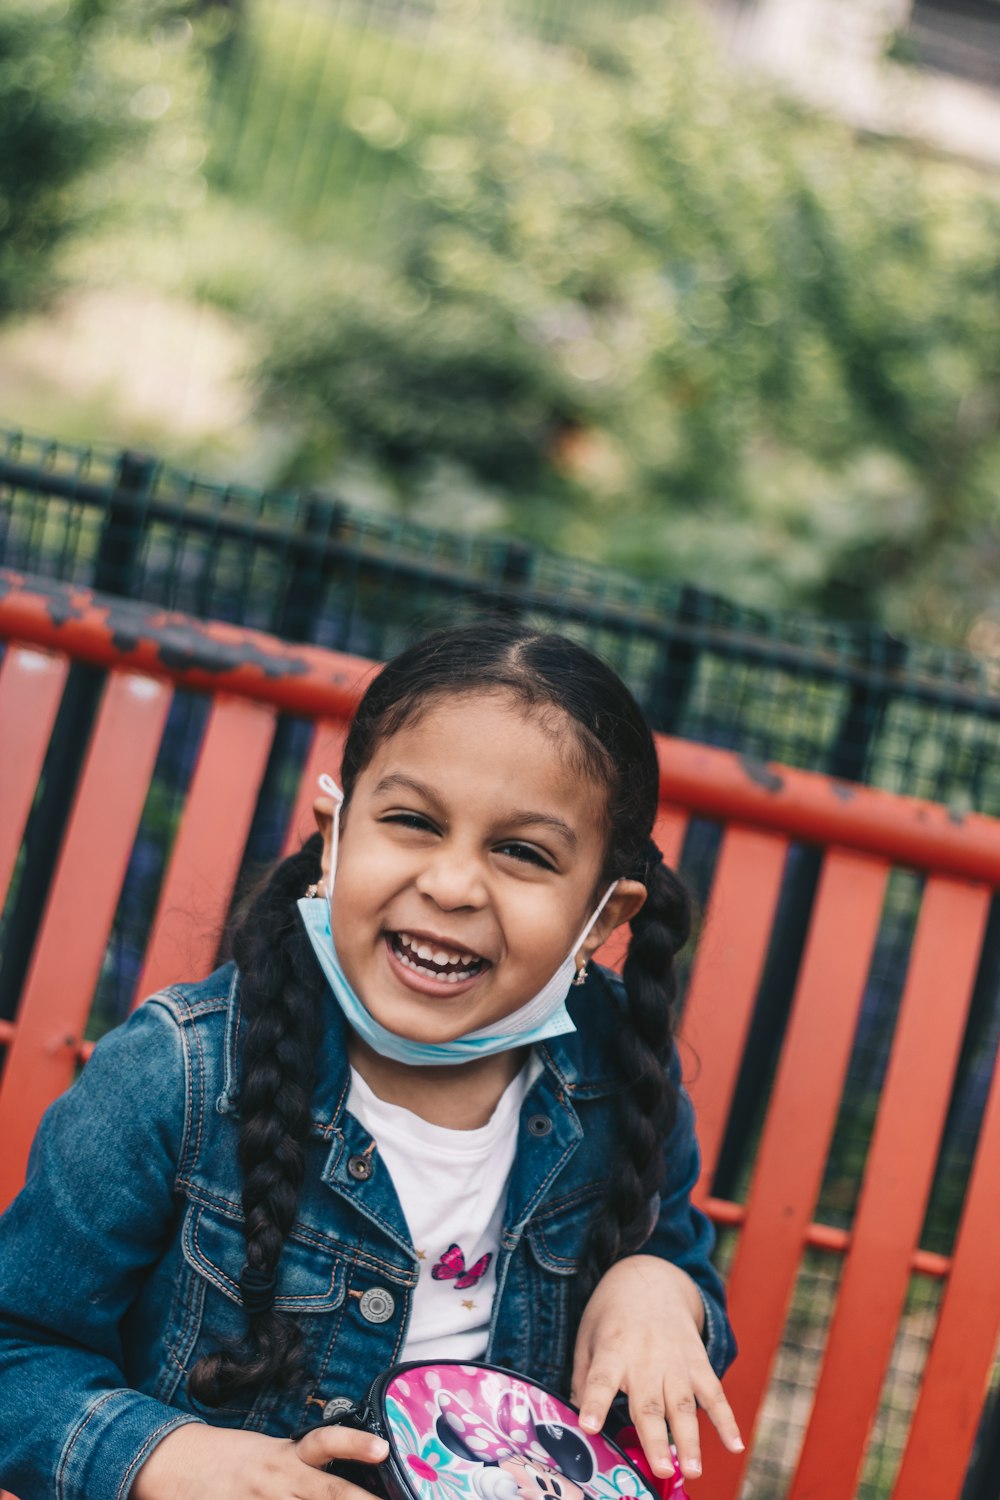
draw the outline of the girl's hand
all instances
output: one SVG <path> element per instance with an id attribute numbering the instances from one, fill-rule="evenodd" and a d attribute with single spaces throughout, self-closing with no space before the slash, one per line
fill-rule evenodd
<path id="1" fill-rule="evenodd" d="M 669 1477 L 674 1471 L 667 1432 L 668 1422 L 684 1478 L 700 1476 L 701 1466 L 697 1405 L 706 1410 L 727 1449 L 737 1453 L 744 1448 L 734 1416 L 719 1381 L 710 1366 L 701 1335 L 705 1307 L 692 1279 L 677 1267 L 654 1256 L 636 1255 L 618 1262 L 602 1277 L 584 1311 L 576 1344 L 571 1397 L 581 1411 L 581 1425 L 592 1432 L 600 1429 L 619 1390 L 627 1393 L 630 1415 L 653 1474 Z"/>
<path id="2" fill-rule="evenodd" d="M 384 1459 L 389 1448 L 383 1439 L 340 1426 L 317 1427 L 296 1442 L 245 1431 L 215 1428 L 202 1423 L 188 1423 L 167 1435 L 140 1469 L 130 1493 L 130 1500 L 373 1500 L 370 1494 L 345 1480 L 322 1472 L 326 1465 L 338 1459 L 374 1464 Z"/>

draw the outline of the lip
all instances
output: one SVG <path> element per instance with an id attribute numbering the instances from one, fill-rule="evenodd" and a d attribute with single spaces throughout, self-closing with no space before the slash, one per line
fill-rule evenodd
<path id="1" fill-rule="evenodd" d="M 383 938 L 385 954 L 392 973 L 406 988 L 421 994 L 442 999 L 450 999 L 466 993 L 488 972 L 488 968 L 482 969 L 465 980 L 452 983 L 445 980 L 437 980 L 420 974 L 403 963 L 397 956 L 392 946 L 391 936 L 387 934 Z M 418 934 L 407 928 L 400 929 L 413 936 L 427 937 L 430 942 L 430 936 L 423 933 Z M 467 948 L 461 951 L 473 951 Z"/>

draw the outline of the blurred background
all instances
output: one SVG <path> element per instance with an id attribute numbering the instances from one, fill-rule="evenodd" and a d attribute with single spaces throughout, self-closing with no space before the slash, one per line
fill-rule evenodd
<path id="1" fill-rule="evenodd" d="M 0 22 L 0 424 L 68 442 L 146 448 L 209 477 L 272 489 L 319 486 L 370 511 L 542 544 L 642 575 L 715 589 L 739 604 L 877 623 L 1000 661 L 1000 3 L 972 0 L 302 0 L 9 0 Z"/>
<path id="2" fill-rule="evenodd" d="M 1000 0 L 99 0 L 5 0 L 0 13 L 0 563 L 378 658 L 427 625 L 497 608 L 575 633 L 615 663 L 661 731 L 1000 816 Z M 922 888 L 918 877 L 896 871 L 890 885 L 817 1219 L 849 1228 L 892 1040 Z M 95 1038 L 126 1014 L 207 714 L 204 694 L 176 694 L 87 1031 Z M 821 859 L 800 844 L 792 849 L 747 1056 L 714 1191 L 741 1200 L 805 941 Z M 76 666 L 1 927 L 0 1016 L 13 1017 L 101 687 Z M 839 1258 L 808 1250 L 745 1493 L 770 1500 L 784 1493 L 796 1461 L 840 1275 Z M 1000 902 L 994 904 L 921 1246 L 949 1254 L 1000 1040 Z M 892 1492 L 943 1282 L 915 1272 L 858 1495 L 873 1500 Z M 250 869 L 278 853 L 311 727 L 283 718 L 245 856 Z M 965 1500 L 995 1500 L 1000 1490 L 1000 1363 L 996 1364 Z M 696 894 L 710 889 L 719 828 L 693 821 L 681 867 Z"/>

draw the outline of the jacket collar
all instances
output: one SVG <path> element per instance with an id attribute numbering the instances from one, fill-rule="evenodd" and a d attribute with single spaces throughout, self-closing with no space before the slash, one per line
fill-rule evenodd
<path id="1" fill-rule="evenodd" d="M 623 983 L 617 974 L 592 964 L 585 986 L 573 989 L 567 1006 L 577 1030 L 551 1039 L 539 1046 L 538 1056 L 562 1089 L 575 1099 L 600 1097 L 621 1090 L 622 1082 L 612 1063 L 616 1055 L 615 1034 L 620 1028 L 627 1005 Z M 340 1128 L 350 1084 L 347 1022 L 330 991 L 323 996 L 324 1018 L 317 1060 L 317 1082 L 312 1102 L 313 1130 L 325 1137 Z M 229 992 L 226 1030 L 224 1088 L 217 1105 L 221 1113 L 237 1114 L 241 1074 L 240 1042 L 247 1026 L 240 1002 L 240 975 L 233 965 Z"/>

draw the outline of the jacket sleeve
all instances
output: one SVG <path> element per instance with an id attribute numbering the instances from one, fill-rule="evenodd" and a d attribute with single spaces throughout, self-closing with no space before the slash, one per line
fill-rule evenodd
<path id="1" fill-rule="evenodd" d="M 715 1239 L 713 1227 L 705 1215 L 691 1203 L 691 1194 L 699 1178 L 700 1158 L 695 1132 L 693 1106 L 680 1081 L 680 1063 L 675 1051 L 670 1070 L 670 1077 L 679 1090 L 677 1118 L 664 1147 L 665 1171 L 655 1226 L 641 1253 L 660 1256 L 683 1269 L 694 1280 L 703 1301 L 705 1312 L 704 1339 L 709 1360 L 717 1375 L 721 1376 L 736 1356 L 736 1341 L 727 1315 L 725 1294 L 721 1280 L 710 1258 Z"/>
<path id="2" fill-rule="evenodd" d="M 0 1483 L 24 1500 L 125 1500 L 139 1467 L 166 1433 L 194 1418 L 128 1387 L 119 1327 L 137 1293 L 166 1246 L 175 1212 L 174 1183 L 188 1110 L 183 1036 L 168 1008 L 153 999 L 98 1045 L 77 1083 L 48 1109 L 31 1151 L 26 1186 L 0 1221 Z"/>

